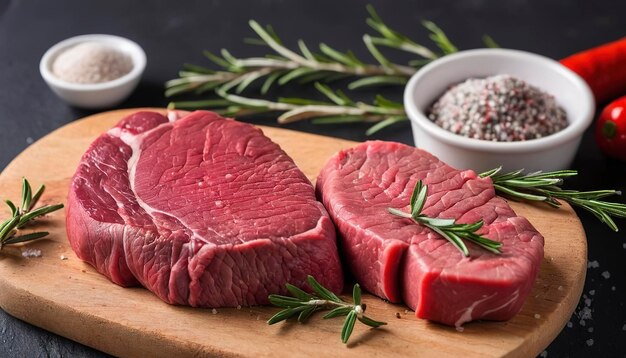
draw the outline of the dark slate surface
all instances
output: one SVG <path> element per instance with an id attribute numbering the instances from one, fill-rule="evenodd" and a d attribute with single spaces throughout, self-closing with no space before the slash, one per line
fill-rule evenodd
<path id="1" fill-rule="evenodd" d="M 45 50 L 56 42 L 74 35 L 92 33 L 108 33 L 128 37 L 140 43 L 148 54 L 148 67 L 142 82 L 133 96 L 119 107 L 162 106 L 168 104 L 162 93 L 163 82 L 174 77 L 183 62 L 202 62 L 201 50 L 208 49 L 214 51 L 226 46 L 236 55 L 257 55 L 262 48 L 245 46 L 240 39 L 252 35 L 246 21 L 252 17 L 263 23 L 271 23 L 290 45 L 300 36 L 311 44 L 322 41 L 341 49 L 350 49 L 368 59 L 360 38 L 366 30 L 364 1 L 280 1 L 276 0 L 248 1 L 152 1 L 22 1 L 0 0 L 0 169 L 31 143 L 54 129 L 93 112 L 71 108 L 59 101 L 48 89 L 38 73 L 38 62 Z M 624 17 L 626 3 L 622 1 L 537 1 L 513 0 L 500 2 L 481 0 L 459 1 L 407 1 L 374 2 L 381 15 L 399 30 L 426 43 L 425 31 L 418 24 L 422 18 L 437 22 L 460 48 L 481 47 L 480 36 L 487 32 L 503 46 L 532 51 L 557 59 L 572 53 L 625 35 Z M 594 317 L 582 327 L 576 314 L 571 318 L 572 328 L 566 328 L 546 350 L 549 357 L 626 356 L 626 322 L 624 304 L 626 298 L 625 241 L 623 234 L 615 234 L 585 213 L 580 213 L 589 241 L 589 260 L 599 262 L 599 268 L 589 268 L 584 291 Z M 106 355 L 18 320 L 0 311 L 0 357 L 102 357 Z M 571 181 L 570 187 L 581 190 L 610 187 L 625 190 L 626 166 L 601 156 L 588 132 L 573 166 L 582 172 L 579 178 Z M 318 127 L 305 122 L 289 126 L 295 129 L 363 141 L 364 125 Z M 405 122 L 381 133 L 375 138 L 410 143 L 410 126 Z M 380 90 L 387 96 L 400 99 L 401 89 L 396 87 Z M 273 92 L 277 95 L 294 95 L 292 87 Z M 273 124 L 271 117 L 253 119 L 253 123 Z M 366 99 L 374 93 L 365 91 L 354 95 Z M 576 312 L 586 305 L 584 296 Z M 626 222 L 622 220 L 617 223 L 626 230 Z M 603 276 L 604 271 L 610 273 L 609 279 Z M 300 89 L 296 95 L 308 93 Z"/>

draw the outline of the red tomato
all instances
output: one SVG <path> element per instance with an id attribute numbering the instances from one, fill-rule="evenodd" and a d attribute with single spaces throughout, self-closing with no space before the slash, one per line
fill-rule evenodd
<path id="1" fill-rule="evenodd" d="M 626 161 L 626 95 L 610 103 L 602 112 L 596 123 L 595 132 L 595 138 L 598 145 L 603 152 L 610 156 Z"/>

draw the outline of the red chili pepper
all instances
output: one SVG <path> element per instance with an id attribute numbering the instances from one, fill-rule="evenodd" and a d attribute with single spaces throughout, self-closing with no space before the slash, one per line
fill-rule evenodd
<path id="1" fill-rule="evenodd" d="M 626 37 L 622 39 L 593 48 L 570 56 L 560 61 L 564 65 L 582 77 L 589 85 L 596 99 L 596 103 L 604 103 L 620 96 L 626 94 Z"/>
<path id="2" fill-rule="evenodd" d="M 622 160 L 626 161 L 626 95 L 614 101 L 605 107 L 597 121 L 596 120 L 595 135 L 596 141 L 601 150 L 608 155 Z"/>

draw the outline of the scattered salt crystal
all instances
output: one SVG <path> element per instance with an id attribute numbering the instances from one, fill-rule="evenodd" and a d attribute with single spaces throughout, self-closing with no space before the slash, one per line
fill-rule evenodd
<path id="1" fill-rule="evenodd" d="M 581 319 L 579 322 L 580 325 L 584 327 L 585 325 L 586 327 L 586 321 Z"/>
<path id="2" fill-rule="evenodd" d="M 561 291 L 563 290 L 563 286 L 559 285 L 561 286 L 558 286 L 558 290 Z"/>
<path id="3" fill-rule="evenodd" d="M 624 244 L 622 245 L 625 250 L 626 248 L 626 243 L 622 243 Z"/>
<path id="4" fill-rule="evenodd" d="M 260 321 L 260 317 L 258 314 L 256 317 L 257 322 L 259 319 Z"/>
<path id="5" fill-rule="evenodd" d="M 42 255 L 42 251 L 38 249 L 26 249 L 21 252 L 22 256 L 26 258 L 41 257 Z"/>
<path id="6" fill-rule="evenodd" d="M 593 333 L 594 329 L 593 327 L 589 327 L 587 331 L 590 333 Z"/>
<path id="7" fill-rule="evenodd" d="M 233 175 L 231 174 L 226 174 L 225 177 L 226 180 L 228 180 L 232 179 Z"/>
<path id="8" fill-rule="evenodd" d="M 217 208 L 222 208 L 224 205 L 222 201 L 218 200 L 214 202 L 216 203 L 215 204 Z"/>
<path id="9" fill-rule="evenodd" d="M 590 298 L 587 298 L 584 300 L 585 306 L 590 306 L 592 301 Z"/>
<path id="10" fill-rule="evenodd" d="M 589 294 L 593 296 L 594 294 L 595 296 L 595 290 L 591 290 L 590 289 Z"/>
<path id="11" fill-rule="evenodd" d="M 598 268 L 599 266 L 599 262 L 596 260 L 592 261 L 589 261 L 587 265 L 588 268 Z"/>
<path id="12" fill-rule="evenodd" d="M 242 306 L 240 305 L 238 305 L 237 308 L 237 310 L 241 310 Z"/>
<path id="13" fill-rule="evenodd" d="M 591 347 L 594 343 L 594 340 L 592 339 L 588 339 L 586 342 L 587 345 Z"/>
<path id="14" fill-rule="evenodd" d="M 35 140 L 31 137 L 27 137 L 26 139 L 26 143 L 28 144 L 32 144 L 34 141 Z"/>
<path id="15" fill-rule="evenodd" d="M 579 317 L 583 320 L 590 319 L 592 318 L 592 312 L 590 308 L 588 307 L 584 307 L 579 313 Z"/>
<path id="16" fill-rule="evenodd" d="M 609 279 L 610 277 L 610 273 L 609 271 L 605 271 L 601 274 L 605 279 Z"/>
<path id="17" fill-rule="evenodd" d="M 407 314 L 409 313 L 409 310 L 405 310 L 404 313 Z"/>
<path id="18" fill-rule="evenodd" d="M 541 315 L 536 313 L 535 315 L 534 313 L 534 318 L 536 319 L 540 319 L 541 317 Z"/>
<path id="19" fill-rule="evenodd" d="M 464 327 L 460 326 L 456 326 L 455 329 L 456 327 L 456 331 L 461 332 L 462 332 L 464 331 Z"/>
<path id="20" fill-rule="evenodd" d="M 60 258 L 62 260 L 66 260 L 69 258 L 64 255 L 61 255 Z"/>
<path id="21" fill-rule="evenodd" d="M 567 326 L 568 328 L 572 328 L 573 327 L 573 323 L 571 322 L 567 322 Z"/>
<path id="22" fill-rule="evenodd" d="M 611 288 L 612 291 L 615 291 L 616 289 L 615 285 L 614 287 L 613 285 Z"/>
<path id="23" fill-rule="evenodd" d="M 544 350 L 540 355 L 540 357 L 544 358 L 548 357 L 548 353 L 547 350 Z"/>
<path id="24" fill-rule="evenodd" d="M 622 331 L 626 331 L 626 324 L 624 324 L 622 328 Z"/>
<path id="25" fill-rule="evenodd" d="M 211 314 L 215 314 L 214 315 L 218 313 L 218 312 L 214 307 L 211 312 L 213 313 Z"/>

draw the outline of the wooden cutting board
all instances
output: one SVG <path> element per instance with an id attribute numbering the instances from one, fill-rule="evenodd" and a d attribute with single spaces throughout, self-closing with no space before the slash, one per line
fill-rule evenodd
<path id="1" fill-rule="evenodd" d="M 521 313 L 508 322 L 477 322 L 466 324 L 463 331 L 418 319 L 404 305 L 392 305 L 370 295 L 363 296 L 371 317 L 389 322 L 384 328 L 374 330 L 358 324 L 348 345 L 340 342 L 341 319 L 323 320 L 315 317 L 305 324 L 289 322 L 269 326 L 264 322 L 278 310 L 270 307 L 213 310 L 170 306 L 143 288 L 122 288 L 113 284 L 75 256 L 66 239 L 63 211 L 54 213 L 37 223 L 37 229 L 50 231 L 50 236 L 27 246 L 42 250 L 41 258 L 24 258 L 17 247 L 6 247 L 0 254 L 0 307 L 14 316 L 53 332 L 111 354 L 124 357 L 245 356 L 409 356 L 436 357 L 446 356 L 485 357 L 499 356 L 524 357 L 537 355 L 554 339 L 569 319 L 581 295 L 586 271 L 587 247 L 583 227 L 573 210 L 567 205 L 557 210 L 541 206 L 511 203 L 517 213 L 527 217 L 545 237 L 545 255 L 538 279 Z M 133 110 L 121 110 L 94 115 L 62 127 L 33 144 L 17 157 L 0 175 L 0 196 L 19 201 L 22 176 L 28 177 L 34 187 L 44 182 L 47 187 L 42 203 L 65 202 L 69 182 L 82 154 L 95 138 Z M 328 158 L 336 151 L 356 144 L 350 141 L 273 128 L 263 127 L 264 131 L 288 153 L 312 181 Z M 0 218 L 8 215 L 8 211 L 1 211 Z"/>

